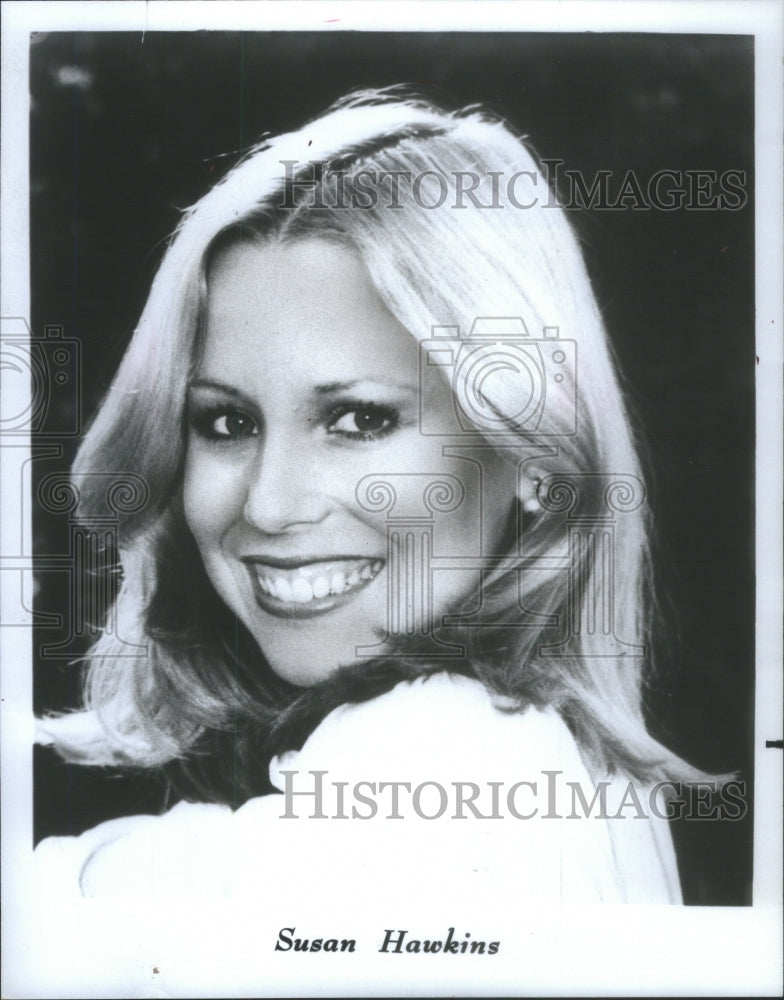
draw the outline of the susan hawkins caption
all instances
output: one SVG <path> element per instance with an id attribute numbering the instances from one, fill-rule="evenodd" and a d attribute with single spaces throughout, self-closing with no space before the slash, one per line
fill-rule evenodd
<path id="1" fill-rule="evenodd" d="M 465 954 L 496 955 L 500 948 L 500 940 L 487 941 L 475 938 L 470 932 L 456 932 L 455 927 L 449 927 L 445 934 L 432 938 L 413 937 L 407 929 L 385 929 L 377 950 L 382 953 L 395 954 Z M 274 948 L 275 952 L 338 953 L 354 953 L 357 949 L 356 938 L 314 937 L 297 937 L 296 926 L 281 928 Z"/>

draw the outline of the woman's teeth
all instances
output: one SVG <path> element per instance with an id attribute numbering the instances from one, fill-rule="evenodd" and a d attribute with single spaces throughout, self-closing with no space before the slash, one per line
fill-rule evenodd
<path id="1" fill-rule="evenodd" d="M 256 564 L 255 569 L 258 584 L 262 591 L 282 602 L 302 604 L 325 598 L 330 595 L 339 595 L 371 580 L 381 571 L 384 563 L 380 560 L 356 562 L 350 568 L 321 568 L 308 566 L 292 570 L 273 569 Z"/>

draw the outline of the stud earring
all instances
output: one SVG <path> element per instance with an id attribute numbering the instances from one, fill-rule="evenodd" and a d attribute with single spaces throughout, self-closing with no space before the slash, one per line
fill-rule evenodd
<path id="1" fill-rule="evenodd" d="M 542 481 L 540 477 L 536 477 L 531 480 L 533 487 L 533 491 L 531 495 L 522 500 L 522 507 L 525 513 L 531 516 L 538 515 L 542 509 L 541 505 L 538 499 L 538 491 Z"/>

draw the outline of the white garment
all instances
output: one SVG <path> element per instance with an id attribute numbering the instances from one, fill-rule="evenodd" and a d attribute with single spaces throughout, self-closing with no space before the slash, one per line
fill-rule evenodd
<path id="1" fill-rule="evenodd" d="M 44 896 L 167 897 L 255 895 L 268 901 L 305 899 L 314 893 L 332 893 L 335 901 L 348 898 L 357 913 L 381 900 L 402 902 L 413 897 L 476 899 L 477 905 L 491 905 L 496 898 L 559 903 L 589 902 L 679 903 L 680 895 L 676 863 L 667 821 L 650 814 L 648 789 L 632 789 L 646 816 L 629 799 L 627 778 L 607 779 L 607 817 L 597 818 L 598 801 L 587 818 L 571 783 L 576 783 L 590 804 L 598 782 L 589 776 L 571 733 L 555 710 L 504 711 L 479 681 L 441 674 L 404 683 L 372 701 L 337 708 L 317 727 L 301 750 L 273 760 L 269 777 L 282 792 L 288 779 L 294 792 L 313 792 L 315 771 L 322 772 L 321 818 L 312 818 L 316 801 L 311 793 L 287 799 L 293 818 L 284 818 L 286 795 L 267 795 L 252 799 L 235 812 L 222 805 L 180 803 L 163 816 L 133 816 L 104 823 L 78 837 L 49 837 L 36 850 L 41 891 Z M 379 789 L 379 782 L 399 782 L 398 818 L 392 818 L 392 789 Z M 455 783 L 461 783 L 464 803 L 475 784 L 477 817 L 468 805 L 459 806 Z"/>

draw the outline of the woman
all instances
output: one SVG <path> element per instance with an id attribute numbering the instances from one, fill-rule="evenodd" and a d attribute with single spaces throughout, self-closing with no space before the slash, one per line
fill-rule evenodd
<path id="1" fill-rule="evenodd" d="M 121 523 L 122 586 L 116 605 L 117 629 L 105 633 L 91 652 L 84 713 L 44 721 L 42 732 L 69 760 L 161 769 L 185 801 L 163 816 L 115 820 L 71 841 L 49 840 L 39 850 L 49 886 L 90 895 L 247 891 L 254 839 L 271 836 L 276 851 L 307 853 L 312 824 L 287 824 L 278 844 L 280 811 L 363 819 L 369 811 L 411 821 L 395 829 L 395 850 L 410 858 L 432 843 L 426 883 L 445 891 L 457 872 L 478 872 L 474 892 L 524 891 L 551 900 L 679 901 L 677 874 L 663 811 L 650 789 L 699 774 L 648 735 L 642 716 L 643 670 L 652 612 L 644 494 L 635 447 L 603 326 L 574 235 L 527 149 L 502 122 L 472 109 L 453 115 L 395 92 L 352 95 L 300 130 L 259 144 L 186 215 L 166 254 L 124 362 L 81 448 L 73 474 L 86 514 L 102 502 L 94 473 L 116 470 L 142 477 L 151 499 Z M 349 879 L 371 824 L 325 823 L 341 879 Z M 600 822 L 561 823 L 599 791 Z M 116 634 L 147 649 L 145 657 L 119 659 Z M 439 816 L 470 820 L 434 833 Z M 268 891 L 277 876 L 267 866 L 258 876 Z M 377 825 L 372 836 L 384 843 L 391 829 Z M 198 830 L 199 859 L 187 845 Z M 385 890 L 398 891 L 399 866 Z M 279 892 L 291 892 L 290 870 Z"/>

